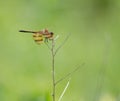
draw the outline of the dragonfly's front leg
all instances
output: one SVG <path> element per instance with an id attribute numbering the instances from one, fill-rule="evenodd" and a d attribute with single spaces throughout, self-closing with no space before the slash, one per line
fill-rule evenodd
<path id="1" fill-rule="evenodd" d="M 45 38 L 44 42 L 47 43 L 48 43 L 48 38 Z"/>

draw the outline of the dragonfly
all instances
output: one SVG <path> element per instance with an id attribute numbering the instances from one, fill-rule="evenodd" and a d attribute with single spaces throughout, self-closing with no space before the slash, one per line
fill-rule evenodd
<path id="1" fill-rule="evenodd" d="M 53 37 L 54 33 L 52 32 L 50 32 L 46 29 L 39 31 L 31 31 L 23 30 L 19 30 L 19 32 L 28 33 L 32 33 L 33 34 L 33 38 L 36 43 L 39 44 L 41 44 L 44 40 L 44 42 L 48 42 L 48 41 L 53 39 Z"/>

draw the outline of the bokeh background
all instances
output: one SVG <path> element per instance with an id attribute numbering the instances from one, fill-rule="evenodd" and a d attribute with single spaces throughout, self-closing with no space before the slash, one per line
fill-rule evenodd
<path id="1" fill-rule="evenodd" d="M 52 101 L 51 98 L 52 83 L 51 78 L 51 54 L 49 50 L 45 44 L 37 45 L 33 40 L 31 34 L 26 34 L 17 32 L 21 29 L 28 30 L 33 30 L 38 31 L 47 28 L 55 33 L 55 36 L 59 35 L 56 44 L 56 48 L 62 42 L 69 33 L 71 34 L 69 38 L 62 48 L 60 49 L 55 58 L 55 62 L 56 78 L 57 80 L 76 68 L 76 65 L 85 64 L 80 70 L 76 72 L 72 75 L 70 80 L 70 84 L 64 96 L 63 97 L 62 101 L 120 101 L 120 62 L 120 10 L 120 0 L 0 0 L 0 101 Z M 67 79 L 58 84 L 56 91 L 56 99 L 58 99 L 65 86 L 69 79 Z"/>

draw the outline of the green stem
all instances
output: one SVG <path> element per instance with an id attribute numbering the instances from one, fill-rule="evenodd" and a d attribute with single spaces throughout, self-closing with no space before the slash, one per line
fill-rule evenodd
<path id="1" fill-rule="evenodd" d="M 52 78 L 53 90 L 52 95 L 53 101 L 55 101 L 55 71 L 54 64 L 55 66 L 54 57 L 55 57 L 54 52 L 54 39 L 52 39 L 52 47 L 51 51 L 52 55 Z"/>

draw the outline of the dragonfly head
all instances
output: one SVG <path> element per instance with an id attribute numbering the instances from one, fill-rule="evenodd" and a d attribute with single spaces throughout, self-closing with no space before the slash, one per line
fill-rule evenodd
<path id="1" fill-rule="evenodd" d="M 52 35 L 55 33 L 51 32 L 49 33 Z"/>

